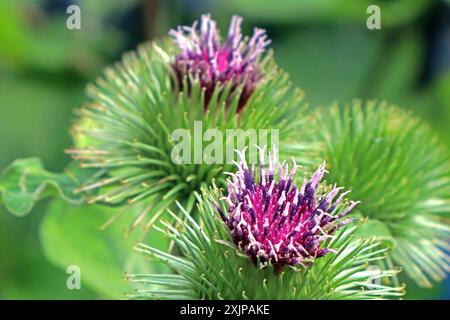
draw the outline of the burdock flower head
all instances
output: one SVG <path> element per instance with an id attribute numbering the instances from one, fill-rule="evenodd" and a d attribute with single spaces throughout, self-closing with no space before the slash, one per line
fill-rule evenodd
<path id="1" fill-rule="evenodd" d="M 238 111 L 243 107 L 262 76 L 258 64 L 259 59 L 270 42 L 264 29 L 255 28 L 251 38 L 243 38 L 241 31 L 242 17 L 233 16 L 226 41 L 221 42 L 215 21 L 208 15 L 201 16 L 200 29 L 198 33 L 197 28 L 198 23 L 196 20 L 191 27 L 181 26 L 169 32 L 174 39 L 180 50 L 173 64 L 177 76 L 179 87 L 182 88 L 184 77 L 190 75 L 199 77 L 201 85 L 205 92 L 205 108 L 207 107 L 216 86 L 224 84 L 231 84 L 231 90 L 235 90 L 242 85 L 242 91 L 239 102 Z"/>
<path id="2" fill-rule="evenodd" d="M 275 153 L 269 155 L 269 166 L 267 170 L 264 166 L 264 150 L 261 150 L 258 178 L 254 166 L 249 170 L 244 154 L 240 152 L 241 162 L 237 163 L 238 171 L 231 174 L 232 178 L 228 180 L 228 194 L 225 199 L 228 204 L 228 211 L 226 216 L 218 205 L 218 210 L 222 218 L 231 231 L 232 238 L 236 245 L 257 264 L 263 269 L 271 261 L 276 273 L 285 265 L 295 266 L 300 265 L 305 266 L 315 259 L 323 256 L 329 252 L 335 252 L 332 248 L 323 247 L 325 240 L 331 237 L 335 231 L 352 220 L 348 218 L 343 219 L 359 202 L 351 202 L 349 206 L 343 210 L 339 210 L 341 202 L 348 191 L 343 193 L 334 201 L 335 197 L 339 194 L 342 188 L 334 186 L 328 194 L 321 192 L 319 183 L 322 179 L 325 172 L 325 163 L 318 168 L 309 181 L 305 180 L 299 188 L 295 184 L 295 178 L 297 167 L 295 160 L 291 172 L 287 163 L 277 164 Z M 278 164 L 279 178 L 275 178 L 275 168 Z"/>
<path id="3" fill-rule="evenodd" d="M 35 195 L 46 186 L 55 185 L 62 195 L 77 203 L 101 204 L 117 207 L 127 206 L 126 212 L 138 210 L 130 230 L 143 226 L 146 231 L 178 201 L 189 211 L 194 210 L 195 194 L 214 179 L 218 187 L 226 186 L 226 180 L 219 172 L 232 170 L 231 160 L 220 156 L 218 152 L 208 152 L 213 145 L 215 150 L 241 149 L 246 145 L 275 143 L 290 147 L 279 150 L 282 157 L 288 154 L 305 163 L 312 162 L 316 155 L 316 146 L 296 141 L 297 128 L 306 119 L 301 90 L 293 87 L 287 73 L 277 67 L 272 50 L 263 54 L 269 42 L 264 31 L 256 28 L 252 38 L 243 38 L 240 29 L 242 18 L 233 17 L 228 38 L 224 41 L 220 41 L 215 22 L 207 14 L 201 18 L 200 31 L 196 31 L 196 23 L 191 27 L 179 27 L 177 31 L 171 31 L 172 38 L 167 37 L 141 45 L 134 51 L 126 53 L 120 62 L 106 68 L 102 76 L 87 87 L 88 100 L 76 113 L 72 133 L 74 144 L 67 152 L 75 160 L 67 177 L 55 179 L 44 173 L 32 179 L 27 178 L 30 206 L 16 206 L 16 197 L 5 197 L 8 207 L 15 206 L 17 211 L 28 211 L 39 197 Z M 13 182 L 11 191 L 21 194 L 23 190 L 20 175 L 10 171 Z M 17 164 L 18 171 L 30 175 L 23 164 Z M 42 172 L 39 167 L 32 172 Z M 207 135 L 213 132 L 212 140 Z M 49 192 L 40 192 L 45 197 Z"/>
<path id="4" fill-rule="evenodd" d="M 202 186 L 210 184 L 214 176 L 219 187 L 226 186 L 226 181 L 219 173 L 226 170 L 231 170 L 232 164 L 218 157 L 209 162 L 210 156 L 206 151 L 211 142 L 204 138 L 198 127 L 205 133 L 213 128 L 217 134 L 213 145 L 228 145 L 227 131 L 233 131 L 237 135 L 243 128 L 246 141 L 250 130 L 277 130 L 280 145 L 294 146 L 294 156 L 304 161 L 315 156 L 313 148 L 294 141 L 295 130 L 305 118 L 301 102 L 302 96 L 301 91 L 292 87 L 287 74 L 278 68 L 271 52 L 260 58 L 269 42 L 261 29 L 256 29 L 251 39 L 244 39 L 240 32 L 241 18 L 233 17 L 227 41 L 221 42 L 215 24 L 207 14 L 201 17 L 200 32 L 196 31 L 196 23 L 191 27 L 181 27 L 169 33 L 176 39 L 163 39 L 140 46 L 137 51 L 126 54 L 120 63 L 106 69 L 104 75 L 88 88 L 89 102 L 80 109 L 72 131 L 76 145 L 68 151 L 83 169 L 95 171 L 89 179 L 77 179 L 83 184 L 74 190 L 78 194 L 85 193 L 88 203 L 102 203 L 113 206 L 131 205 L 144 206 L 131 226 L 145 225 L 144 229 L 149 229 L 155 221 L 178 201 L 189 210 L 194 210 L 195 192 L 199 192 Z M 186 143 L 184 150 L 189 150 L 194 146 L 200 146 L 199 159 L 188 151 L 185 158 L 178 150 Z M 253 144 L 267 144 L 267 141 L 260 141 L 261 133 Z M 232 144 L 231 149 L 244 147 Z M 280 155 L 287 154 L 286 150 L 280 150 Z"/>
<path id="5" fill-rule="evenodd" d="M 346 217 L 357 203 L 344 201 L 345 193 L 339 195 L 341 188 L 334 187 L 327 193 L 328 187 L 320 182 L 325 172 L 323 165 L 298 188 L 295 182 L 296 164 L 290 172 L 286 164 L 278 164 L 274 156 L 269 156 L 269 165 L 266 169 L 261 158 L 259 169 L 249 168 L 241 152 L 241 159 L 229 182 L 229 191 L 224 198 L 223 190 L 214 186 L 202 189 L 202 194 L 197 194 L 198 215 L 194 218 L 181 204 L 176 211 L 170 211 L 171 217 L 177 222 L 175 227 L 171 221 L 161 221 L 161 227 L 155 227 L 175 243 L 181 254 L 174 255 L 145 244 L 139 244 L 136 248 L 168 265 L 175 272 L 170 274 L 128 274 L 127 278 L 136 283 L 136 293 L 129 296 L 134 298 L 179 299 L 334 299 L 376 299 L 402 296 L 404 288 L 385 281 L 393 279 L 399 270 L 384 269 L 386 249 L 381 247 L 381 242 L 354 236 L 362 224 L 353 224 L 340 228 L 352 220 Z M 380 266 L 380 268 L 368 268 L 369 261 Z"/>

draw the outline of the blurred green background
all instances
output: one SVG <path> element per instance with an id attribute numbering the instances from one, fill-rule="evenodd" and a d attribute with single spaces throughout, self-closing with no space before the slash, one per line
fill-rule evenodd
<path id="1" fill-rule="evenodd" d="M 169 29 L 180 24 L 190 24 L 203 13 L 211 12 L 224 32 L 232 14 L 241 14 L 245 19 L 245 32 L 249 33 L 254 26 L 265 28 L 271 38 L 278 63 L 290 73 L 292 80 L 305 91 L 307 102 L 312 106 L 324 105 L 334 101 L 346 102 L 354 98 L 369 98 L 386 99 L 412 111 L 426 119 L 445 143 L 450 144 L 450 2 L 442 0 L 356 0 L 245 0 L 210 0 L 131 1 L 2 0 L 0 4 L 0 171 L 16 158 L 34 156 L 41 157 L 48 170 L 61 171 L 69 161 L 63 150 L 71 146 L 69 131 L 73 110 L 83 104 L 85 84 L 99 76 L 102 68 L 118 60 L 123 52 L 134 49 L 138 43 L 167 34 Z M 71 208 L 59 202 L 50 203 L 43 201 L 27 217 L 17 218 L 0 207 L 0 299 L 92 299 L 121 298 L 130 287 L 122 278 L 124 270 L 147 270 L 149 264 L 131 249 L 135 237 L 124 237 L 118 222 L 99 232 L 99 229 L 113 214 L 103 207 Z M 412 298 L 450 299 L 450 280 L 429 290 L 408 286 L 408 296 Z M 83 289 L 69 291 L 66 287 L 66 268 L 70 265 L 80 265 Z M 381 7 L 382 30 L 368 30 L 366 26 L 367 8 L 372 3 Z M 81 7 L 81 30 L 67 30 L 66 25 L 66 9 L 72 3 Z M 161 246 L 166 246 L 164 239 L 157 238 Z"/>

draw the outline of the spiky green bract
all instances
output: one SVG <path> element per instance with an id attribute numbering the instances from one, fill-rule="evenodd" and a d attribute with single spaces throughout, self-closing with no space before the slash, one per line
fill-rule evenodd
<path id="1" fill-rule="evenodd" d="M 213 92 L 206 113 L 203 106 L 204 92 L 196 75 L 192 74 L 184 79 L 185 83 L 180 93 L 171 65 L 178 50 L 170 42 L 162 41 L 142 45 L 137 51 L 126 54 L 121 62 L 107 69 L 102 77 L 87 88 L 90 102 L 79 111 L 79 118 L 73 129 L 75 148 L 67 151 L 85 168 L 97 168 L 100 176 L 95 182 L 80 188 L 77 192 L 101 189 L 98 195 L 91 198 L 90 202 L 100 202 L 112 205 L 132 204 L 145 199 L 150 205 L 136 219 L 135 225 L 143 221 L 149 226 L 177 199 L 190 211 L 194 202 L 194 191 L 199 190 L 201 185 L 210 183 L 227 165 L 208 163 L 214 155 L 201 159 L 202 164 L 186 163 L 175 164 L 172 155 L 177 141 L 172 141 L 171 135 L 175 130 L 184 129 L 189 130 L 189 142 L 192 146 L 192 163 L 199 155 L 194 152 L 195 143 L 201 144 L 206 155 L 209 145 L 218 141 L 223 147 L 223 155 L 230 151 L 234 156 L 234 149 L 243 149 L 244 145 L 227 148 L 226 129 L 254 130 L 258 135 L 260 129 L 268 129 L 268 142 L 248 138 L 243 131 L 235 133 L 245 140 L 245 145 L 271 144 L 271 129 L 279 130 L 280 156 L 286 153 L 297 155 L 301 153 L 307 157 L 299 157 L 299 161 L 307 162 L 308 146 L 291 143 L 291 135 L 295 132 L 294 128 L 302 122 L 301 93 L 298 89 L 292 89 L 287 75 L 276 66 L 271 53 L 267 54 L 259 64 L 263 76 L 242 110 L 236 113 L 241 88 L 234 89 L 230 94 L 231 85 L 218 85 Z M 203 142 L 202 137 L 194 136 L 194 121 L 202 121 L 203 133 L 208 129 L 218 129 L 223 135 Z M 225 181 L 220 176 L 216 181 L 220 186 Z M 235 143 L 236 136 L 231 141 Z"/>
<path id="2" fill-rule="evenodd" d="M 164 262 L 175 271 L 175 274 L 151 274 L 129 275 L 130 279 L 138 284 L 138 288 L 131 298 L 154 299 L 322 299 L 368 299 L 400 297 L 403 293 L 403 287 L 391 287 L 379 284 L 378 280 L 396 275 L 397 271 L 372 268 L 368 266 L 383 258 L 386 249 L 380 248 L 380 243 L 371 240 L 355 239 L 352 235 L 356 227 L 350 227 L 337 232 L 334 238 L 326 241 L 325 246 L 337 249 L 336 253 L 330 253 L 314 261 L 311 265 L 297 268 L 286 267 L 279 274 L 275 274 L 272 264 L 264 269 L 260 269 L 232 243 L 230 233 L 220 218 L 208 194 L 207 195 L 199 199 L 200 222 L 196 222 L 180 205 L 181 216 L 173 214 L 179 224 L 175 227 L 168 223 L 164 223 L 168 237 L 173 239 L 182 252 L 183 257 L 172 255 L 143 244 L 138 245 L 137 249 Z"/>
<path id="3" fill-rule="evenodd" d="M 443 279 L 449 270 L 450 259 L 448 255 L 450 230 L 449 223 L 450 201 L 450 161 L 447 151 L 440 145 L 427 126 L 408 112 L 386 103 L 369 102 L 364 104 L 356 100 L 353 104 L 344 107 L 336 105 L 329 108 L 320 109 L 315 113 L 317 128 L 312 138 L 323 143 L 322 159 L 326 160 L 330 171 L 327 182 L 338 182 L 352 190 L 350 198 L 361 200 L 361 204 L 358 208 L 364 216 L 384 224 L 390 235 L 382 235 L 391 239 L 393 247 L 391 255 L 395 263 L 402 266 L 412 279 L 422 286 L 430 286 L 432 280 L 438 281 Z"/>

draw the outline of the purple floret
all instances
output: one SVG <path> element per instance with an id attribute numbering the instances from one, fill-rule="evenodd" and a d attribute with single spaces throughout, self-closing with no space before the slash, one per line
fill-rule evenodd
<path id="1" fill-rule="evenodd" d="M 295 164 L 290 172 L 287 163 L 278 164 L 279 173 L 278 178 L 274 177 L 274 169 L 277 164 L 276 158 L 269 154 L 269 166 L 267 170 L 264 166 L 264 150 L 261 151 L 259 176 L 253 169 L 249 170 L 243 153 L 240 154 L 242 160 L 237 164 L 238 170 L 228 181 L 228 193 L 225 199 L 228 205 L 227 215 L 219 210 L 222 218 L 229 228 L 234 242 L 240 249 L 263 269 L 270 261 L 278 273 L 283 266 L 307 265 L 313 260 L 321 257 L 330 252 L 335 252 L 332 248 L 324 247 L 324 242 L 329 238 L 341 227 L 352 221 L 350 218 L 343 219 L 359 202 L 351 202 L 342 212 L 339 205 L 348 192 L 343 193 L 334 201 L 342 189 L 335 186 L 327 195 L 318 195 L 318 186 L 325 172 L 325 163 L 318 168 L 309 181 L 304 181 L 300 187 L 296 186 L 294 180 L 298 166 Z"/>
<path id="2" fill-rule="evenodd" d="M 211 19 L 210 15 L 202 15 L 199 33 L 197 29 L 198 24 L 197 20 L 191 27 L 181 26 L 169 33 L 174 39 L 180 50 L 173 63 L 173 67 L 177 76 L 178 86 L 182 91 L 184 77 L 188 74 L 195 77 L 199 77 L 201 86 L 205 91 L 205 110 L 207 108 L 214 90 L 217 86 L 231 82 L 232 87 L 231 94 L 242 85 L 242 91 L 239 99 L 238 112 L 244 107 L 262 76 L 258 63 L 261 56 L 270 42 L 264 30 L 255 28 L 252 37 L 244 39 L 241 30 L 242 18 L 237 16 L 232 17 L 227 39 L 222 43 L 215 21 Z"/>

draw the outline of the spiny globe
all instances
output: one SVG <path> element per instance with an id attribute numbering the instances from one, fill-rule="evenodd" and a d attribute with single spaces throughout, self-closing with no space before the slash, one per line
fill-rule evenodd
<path id="1" fill-rule="evenodd" d="M 410 113 L 387 103 L 368 102 L 364 104 L 357 101 L 344 107 L 335 105 L 317 110 L 315 117 L 316 130 L 312 139 L 323 144 L 321 158 L 327 161 L 330 172 L 328 182 L 339 182 L 352 190 L 350 197 L 361 201 L 359 208 L 362 215 L 384 224 L 389 234 L 382 236 L 389 238 L 393 247 L 391 255 L 395 263 L 403 267 L 412 279 L 422 286 L 431 286 L 431 280 L 441 281 L 450 269 L 449 223 L 450 203 L 450 160 L 447 150 L 440 144 L 427 126 Z"/>

